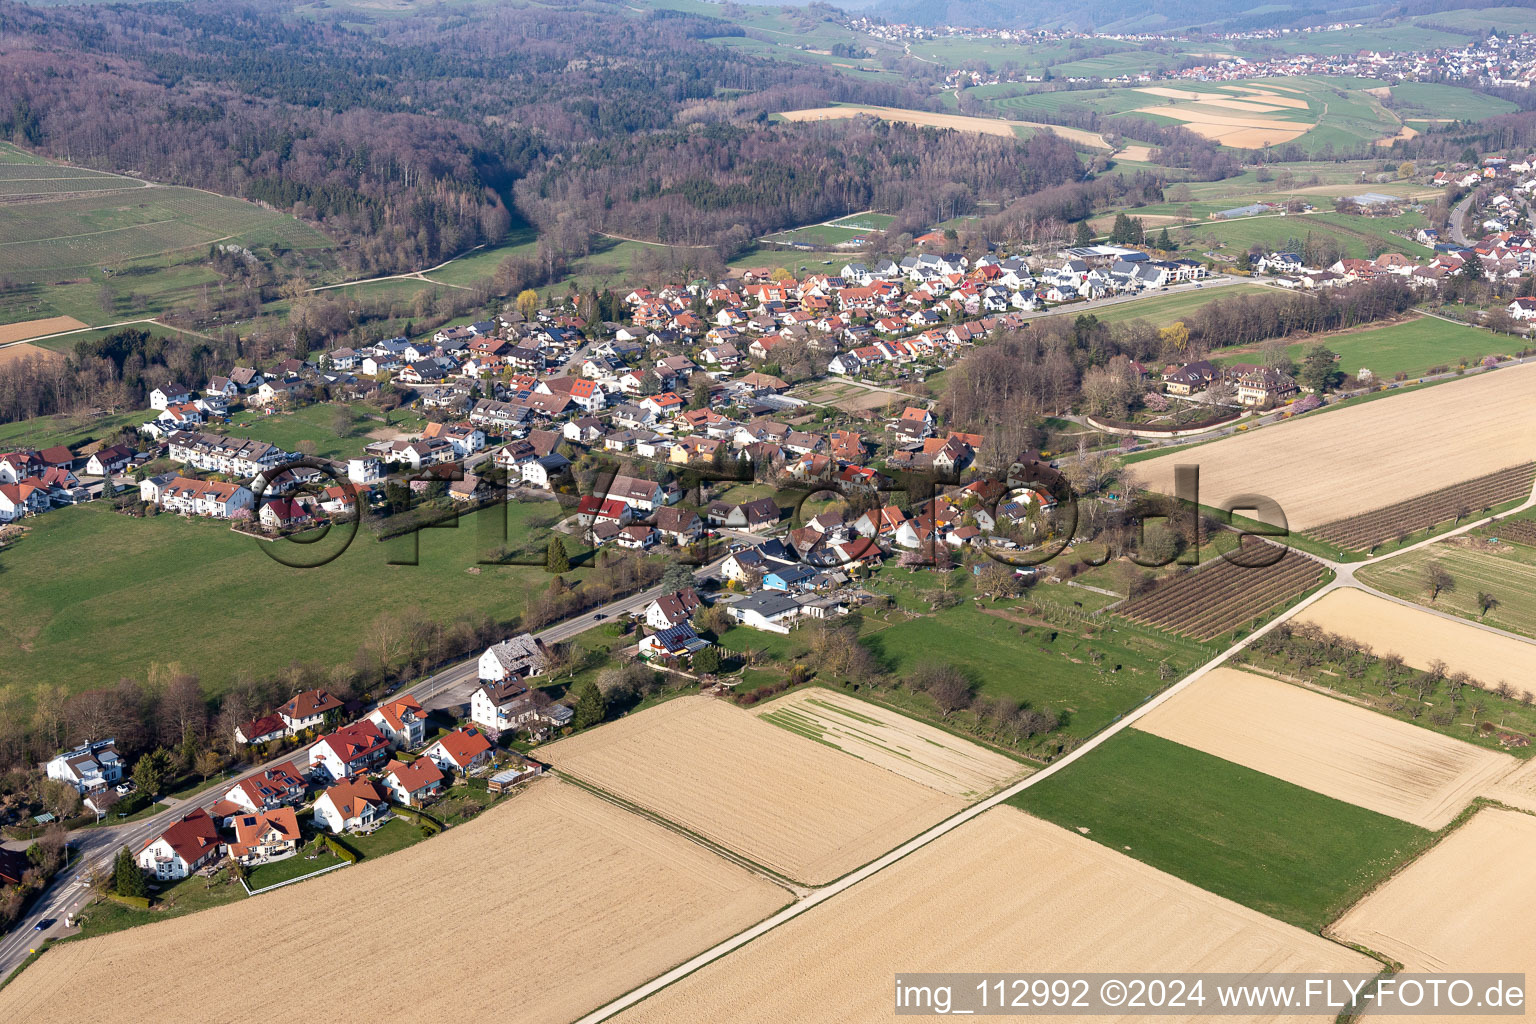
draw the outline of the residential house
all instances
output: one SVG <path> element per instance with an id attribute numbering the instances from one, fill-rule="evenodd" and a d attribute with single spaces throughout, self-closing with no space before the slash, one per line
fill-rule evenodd
<path id="1" fill-rule="evenodd" d="M 17 483 L 0 484 L 0 522 L 12 522 L 28 515 L 39 514 L 48 511 L 51 506 L 47 491 L 44 487 L 29 480 L 24 480 Z"/>
<path id="2" fill-rule="evenodd" d="M 728 613 L 732 619 L 743 625 L 756 629 L 784 634 L 790 631 L 786 624 L 800 614 L 800 604 L 793 597 L 781 592 L 763 591 L 743 597 L 728 606 Z"/>
<path id="3" fill-rule="evenodd" d="M 247 745 L 262 744 L 286 737 L 289 733 L 286 721 L 278 714 L 270 714 L 238 726 L 233 737 L 238 744 Z"/>
<path id="4" fill-rule="evenodd" d="M 258 813 L 301 802 L 306 794 L 306 781 L 291 770 L 289 766 L 283 765 L 278 767 L 265 769 L 240 780 L 226 794 L 225 799 L 250 813 Z"/>
<path id="5" fill-rule="evenodd" d="M 690 587 L 659 597 L 646 606 L 643 613 L 645 624 L 655 630 L 662 630 L 688 621 L 695 612 L 703 606 L 703 602 L 694 589 Z"/>
<path id="6" fill-rule="evenodd" d="M 698 539 L 702 532 L 702 523 L 698 515 L 691 510 L 678 507 L 666 507 L 657 510 L 653 517 L 652 524 L 658 533 L 675 544 L 685 545 Z"/>
<path id="7" fill-rule="evenodd" d="M 1236 377 L 1236 390 L 1239 401 L 1246 406 L 1265 406 L 1282 401 L 1296 394 L 1299 389 L 1296 381 L 1284 373 L 1271 367 L 1259 367 Z"/>
<path id="8" fill-rule="evenodd" d="M 376 784 L 365 780 L 349 779 L 330 786 L 315 803 L 313 817 L 315 824 L 335 834 L 351 831 L 369 830 L 386 819 L 389 813 L 389 803 Z"/>
<path id="9" fill-rule="evenodd" d="M 427 713 L 414 696 L 406 695 L 385 702 L 365 716 L 386 738 L 394 749 L 412 749 L 424 742 Z"/>
<path id="10" fill-rule="evenodd" d="M 391 800 L 402 805 L 419 808 L 441 794 L 445 776 L 433 760 L 427 757 L 419 757 L 409 763 L 393 760 L 387 763 L 382 781 L 382 787 Z"/>
<path id="11" fill-rule="evenodd" d="M 86 743 L 57 755 L 45 764 L 46 778 L 70 784 L 83 796 L 117 783 L 123 778 L 123 763 L 116 751 L 113 738 Z"/>
<path id="12" fill-rule="evenodd" d="M 191 392 L 179 383 L 169 382 L 152 390 L 149 395 L 149 403 L 152 410 L 162 411 L 173 405 L 189 403 L 192 397 Z"/>
<path id="13" fill-rule="evenodd" d="M 548 650 L 542 642 L 527 632 L 490 646 L 482 655 L 479 662 L 479 678 L 484 682 L 499 682 L 511 679 L 519 679 L 542 674 L 548 667 Z"/>
<path id="14" fill-rule="evenodd" d="M 87 460 L 85 471 L 88 475 L 97 476 L 120 475 L 134 458 L 134 451 L 126 445 L 116 444 L 100 449 Z"/>
<path id="15" fill-rule="evenodd" d="M 685 621 L 674 626 L 668 627 L 641 639 L 637 646 L 637 652 L 642 658 L 672 660 L 691 656 L 699 651 L 712 646 L 710 642 L 698 636 L 689 623 Z"/>
<path id="16" fill-rule="evenodd" d="M 288 858 L 297 854 L 301 837 L 296 811 L 291 807 L 281 807 L 269 811 L 239 816 L 234 819 L 235 841 L 227 845 L 229 857 L 248 867 Z"/>
<path id="17" fill-rule="evenodd" d="M 347 779 L 375 768 L 384 762 L 391 749 L 391 741 L 373 722 L 365 720 L 346 725 L 320 738 L 309 750 L 308 764 L 311 770 L 319 768 L 332 780 Z"/>
<path id="18" fill-rule="evenodd" d="M 135 859 L 141 870 L 153 874 L 157 880 L 166 881 L 184 878 L 217 860 L 224 853 L 224 844 L 219 835 L 214 820 L 205 809 L 198 808 L 183 816 L 158 836 L 146 842 Z"/>
<path id="19" fill-rule="evenodd" d="M 431 760 L 442 771 L 450 773 L 456 771 L 464 776 L 488 763 L 494 758 L 494 746 L 482 731 L 473 726 L 463 726 L 445 735 L 423 752 L 423 758 Z"/>
<path id="20" fill-rule="evenodd" d="M 331 712 L 339 712 L 343 705 L 341 701 L 324 690 L 309 690 L 297 694 L 276 712 L 285 724 L 290 735 L 296 735 L 305 730 L 321 726 Z"/>

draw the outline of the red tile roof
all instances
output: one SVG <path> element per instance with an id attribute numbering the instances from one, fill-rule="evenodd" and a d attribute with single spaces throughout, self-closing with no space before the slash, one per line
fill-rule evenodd
<path id="1" fill-rule="evenodd" d="M 441 747 L 451 761 L 461 769 L 466 767 L 478 756 L 492 749 L 492 743 L 475 727 L 462 727 L 442 737 L 437 745 Z"/>

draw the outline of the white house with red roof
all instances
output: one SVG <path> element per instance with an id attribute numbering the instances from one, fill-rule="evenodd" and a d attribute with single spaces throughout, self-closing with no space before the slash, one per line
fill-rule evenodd
<path id="1" fill-rule="evenodd" d="M 314 804 L 313 819 L 315 824 L 333 833 L 367 830 L 384 821 L 389 813 L 389 805 L 382 791 L 374 783 L 364 780 L 349 779 L 329 787 Z"/>
<path id="2" fill-rule="evenodd" d="M 391 748 L 390 741 L 373 722 L 365 720 L 350 724 L 322 737 L 309 750 L 309 763 L 311 770 L 322 767 L 331 779 L 347 779 L 382 765 Z"/>
<path id="3" fill-rule="evenodd" d="M 257 813 L 302 801 L 306 790 L 305 780 L 286 766 L 262 770 L 239 781 L 227 792 L 226 799 L 251 813 Z"/>
<path id="4" fill-rule="evenodd" d="M 445 776 L 434 761 L 426 757 L 420 757 L 408 763 L 393 760 L 387 765 L 382 781 L 383 789 L 392 801 L 408 806 L 419 807 L 442 793 Z"/>
<path id="5" fill-rule="evenodd" d="M 429 759 L 445 772 L 456 771 L 465 774 L 488 763 L 494 755 L 494 747 L 484 733 L 472 726 L 464 726 L 449 733 L 423 751 L 423 757 Z"/>
<path id="6" fill-rule="evenodd" d="M 328 713 L 342 709 L 342 702 L 324 690 L 302 691 L 277 711 L 292 735 L 306 729 L 320 726 Z"/>
<path id="7" fill-rule="evenodd" d="M 291 807 L 281 807 L 269 811 L 239 816 L 234 819 L 235 840 L 227 846 L 229 856 L 245 866 L 253 866 L 294 856 L 298 851 L 301 836 L 296 811 Z"/>
<path id="8" fill-rule="evenodd" d="M 366 720 L 373 723 L 395 748 L 411 749 L 421 744 L 424 739 L 427 713 L 414 697 L 407 695 L 386 702 L 368 714 Z"/>
<path id="9" fill-rule="evenodd" d="M 218 859 L 224 851 L 224 844 L 219 835 L 214 820 L 205 809 L 198 808 L 178 820 L 157 837 L 146 842 L 135 859 L 139 867 L 159 880 L 172 880 L 184 878 Z"/>

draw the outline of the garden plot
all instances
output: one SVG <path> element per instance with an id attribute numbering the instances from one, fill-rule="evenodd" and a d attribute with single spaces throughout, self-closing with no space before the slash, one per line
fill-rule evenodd
<path id="1" fill-rule="evenodd" d="M 709 697 L 682 697 L 540 749 L 542 757 L 561 771 L 661 817 L 785 877 L 810 884 L 823 884 L 865 863 L 962 808 L 966 802 L 777 727 L 751 713 Z"/>
<path id="2" fill-rule="evenodd" d="M 1436 660 L 1445 662 L 1450 672 L 1464 671 L 1486 688 L 1505 680 L 1520 689 L 1536 678 L 1536 644 L 1481 629 L 1467 622 L 1382 598 L 1355 588 L 1339 588 L 1298 614 L 1297 621 L 1310 622 L 1333 632 L 1371 645 L 1377 654 L 1398 653 L 1408 665 L 1423 670 Z"/>
<path id="3" fill-rule="evenodd" d="M 893 977 L 897 972 L 995 972 L 1001 963 L 1032 971 L 1375 972 L 1377 963 L 1361 954 L 1213 895 L 1061 828 L 1007 807 L 996 808 L 927 845 L 857 886 L 679 981 L 615 1018 L 620 1024 L 780 1024 L 787 1021 L 890 1022 Z M 1230 1016 L 1222 1020 L 1282 1020 L 1291 1018 Z M 1078 1020 L 1087 1018 L 1031 1017 L 1035 1020 Z"/>
<path id="4" fill-rule="evenodd" d="M 758 716 L 790 731 L 838 749 L 942 793 L 969 799 L 984 797 L 1026 773 L 1024 766 L 1008 757 L 884 707 L 829 690 L 814 687 L 786 695 L 764 705 Z"/>
<path id="5" fill-rule="evenodd" d="M 788 900 L 786 891 L 725 861 L 683 837 L 568 784 L 548 778 L 471 822 L 404 850 L 248 900 L 51 949 L 0 992 L 0 1019 L 41 1024 L 97 1020 L 128 1024 L 189 1020 L 232 1022 L 261 1017 L 278 1020 L 435 1022 L 451 1018 L 556 1023 L 568 1022 L 774 912 Z M 251 970 L 251 956 L 258 950 L 263 969 Z M 273 977 L 312 980 L 273 984 Z"/>
<path id="6" fill-rule="evenodd" d="M 1136 473 L 1151 490 L 1172 494 L 1175 465 L 1199 465 L 1202 502 L 1211 506 L 1243 494 L 1265 494 L 1279 502 L 1292 530 L 1303 530 L 1381 508 L 1530 461 L 1536 449 L 1536 362 L 1284 422 L 1136 464 Z M 1436 440 L 1425 437 L 1424 424 L 1454 424 L 1457 429 Z"/>
<path id="7" fill-rule="evenodd" d="M 1446 826 L 1478 794 L 1518 766 L 1516 760 L 1297 686 L 1235 669 L 1218 668 L 1136 722 L 1137 728 L 1323 794 L 1434 830 Z"/>

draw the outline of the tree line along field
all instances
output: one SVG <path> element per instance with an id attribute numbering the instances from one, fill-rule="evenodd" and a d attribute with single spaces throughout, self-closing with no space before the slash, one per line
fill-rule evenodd
<path id="1" fill-rule="evenodd" d="M 1434 841 L 1434 834 L 1424 828 L 1329 797 L 1140 730 L 1129 728 L 1078 761 L 1011 799 L 1012 804 L 1218 895 L 1307 930 L 1316 932 Z"/>
<path id="2" fill-rule="evenodd" d="M 1246 567 L 1224 558 L 1194 570 L 1170 575 L 1148 592 L 1119 607 L 1118 613 L 1133 621 L 1208 642 L 1242 628 L 1248 627 L 1324 582 L 1328 569 L 1320 562 L 1293 549 L 1286 549 L 1277 563 L 1261 567 Z M 1255 550 L 1261 545 L 1251 545 L 1244 550 Z"/>
<path id="3" fill-rule="evenodd" d="M 1524 463 L 1375 510 L 1309 529 L 1309 535 L 1347 550 L 1370 551 L 1391 540 L 1403 540 L 1417 532 L 1486 512 L 1495 507 L 1530 496 L 1536 476 L 1536 463 Z"/>
<path id="4" fill-rule="evenodd" d="M 206 1002 L 213 990 L 232 1005 L 257 1006 L 282 1019 L 437 1021 L 449 1016 L 486 1020 L 515 1005 L 517 1021 L 545 1024 L 570 1021 L 771 914 L 789 900 L 788 891 L 725 861 L 682 836 L 566 783 L 544 777 L 473 820 L 413 846 L 294 886 L 165 922 L 56 946 L 0 991 L 0 1018 L 44 1023 L 93 1017 L 132 1024 L 186 1018 L 187 1007 Z M 497 951 L 516 939 L 518 968 L 486 985 L 484 957 L 468 953 L 434 960 L 432 993 L 406 994 L 401 987 L 400 944 L 450 933 L 470 950 Z M 346 985 L 286 986 L 274 992 L 266 972 L 247 969 L 247 951 L 259 947 L 271 965 L 304 971 L 319 947 L 347 949 Z M 136 994 L 126 1002 L 121 982 L 131 974 Z M 410 893 L 409 899 L 380 899 L 380 893 Z"/>
<path id="5" fill-rule="evenodd" d="M 1329 593 L 1295 617 L 1296 622 L 1309 624 L 1368 645 L 1379 654 L 1396 653 L 1407 666 L 1423 671 L 1440 662 L 1448 673 L 1465 672 L 1480 687 L 1493 688 L 1503 681 L 1518 690 L 1531 689 L 1530 682 L 1536 678 L 1536 643 L 1483 629 L 1442 610 L 1437 614 L 1409 603 L 1399 603 L 1356 588 L 1342 588 Z M 1400 560 L 1396 558 L 1361 571 L 1362 582 L 1391 591 L 1380 579 L 1380 569 Z"/>
<path id="6" fill-rule="evenodd" d="M 72 692 L 110 684 L 122 677 L 143 678 L 150 665 L 178 662 L 199 676 L 208 692 L 219 693 L 243 672 L 259 673 L 297 660 L 331 664 L 370 641 L 370 628 L 380 617 L 418 610 L 438 622 L 479 613 L 501 622 L 513 619 L 548 578 L 541 567 L 476 565 L 504 542 L 496 536 L 494 516 L 509 515 L 508 536 L 535 544 L 557 512 L 545 503 L 510 504 L 465 516 L 457 528 L 420 530 L 418 565 L 388 565 L 411 557 L 410 536 L 382 543 L 364 526 L 341 557 L 317 569 L 296 569 L 279 564 L 262 551 L 263 542 L 231 533 L 226 526 L 165 514 L 140 520 L 111 512 L 99 502 L 61 510 L 29 522 L 27 535 L 0 553 L 0 598 L 9 610 L 0 625 L 0 636 L 11 654 L 0 669 L 0 685 L 16 684 L 27 698 L 42 684 L 58 684 Z"/>
<path id="7" fill-rule="evenodd" d="M 1000 963 L 1025 964 L 1035 972 L 1184 971 L 1221 972 L 1376 971 L 1380 964 L 1361 953 L 1261 915 L 1090 840 L 1007 806 L 990 809 L 837 896 L 834 904 L 798 916 L 654 994 L 613 1019 L 619 1024 L 775 1024 L 786 1021 L 874 1022 L 891 1019 L 893 977 L 912 970 L 987 972 Z M 1270 1018 L 1235 1015 L 1223 1019 L 1248 1023 Z"/>
<path id="8" fill-rule="evenodd" d="M 1399 373 L 1412 377 L 1424 375 L 1433 367 L 1473 366 L 1489 355 L 1509 355 L 1519 347 L 1518 339 L 1428 316 L 1417 316 L 1402 322 L 1324 335 L 1297 342 L 1286 347 L 1287 357 L 1300 366 L 1310 348 L 1320 344 L 1339 355 L 1338 367 L 1345 372 L 1357 375 L 1361 369 L 1369 369 L 1377 379 L 1389 380 Z M 1225 350 L 1213 360 L 1220 365 L 1257 361 L 1260 353 L 1251 348 Z M 1218 292 L 1218 297 L 1232 292 Z"/>

